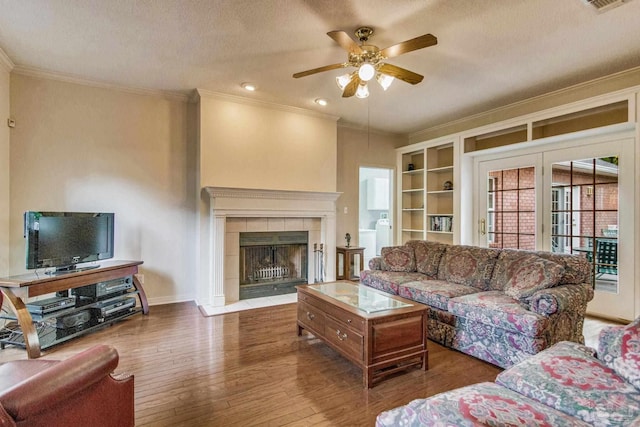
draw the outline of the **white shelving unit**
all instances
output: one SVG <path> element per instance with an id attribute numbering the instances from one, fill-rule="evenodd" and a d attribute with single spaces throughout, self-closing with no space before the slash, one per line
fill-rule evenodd
<path id="1" fill-rule="evenodd" d="M 398 166 L 400 187 L 398 191 L 399 205 L 397 244 L 404 244 L 407 240 L 418 239 L 424 239 L 452 243 L 454 239 L 454 212 L 453 203 L 455 190 L 454 185 L 454 147 L 451 141 L 415 144 L 398 150 Z"/>
<path id="2" fill-rule="evenodd" d="M 425 229 L 425 188 L 424 149 L 399 154 L 399 170 L 401 170 L 401 178 L 397 181 L 401 184 L 400 193 L 401 202 L 399 204 L 401 212 L 399 216 L 400 226 L 399 225 L 400 233 L 399 239 L 401 244 L 409 240 L 424 238 Z"/>
<path id="3" fill-rule="evenodd" d="M 435 145 L 426 149 L 426 204 L 427 208 L 426 215 L 428 219 L 427 224 L 427 240 L 433 240 L 451 244 L 453 240 L 453 228 L 454 218 L 453 209 L 454 187 L 454 155 L 452 142 L 439 145 Z"/>

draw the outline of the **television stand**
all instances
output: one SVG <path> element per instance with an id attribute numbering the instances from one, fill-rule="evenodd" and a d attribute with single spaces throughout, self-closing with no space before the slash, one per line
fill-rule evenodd
<path id="1" fill-rule="evenodd" d="M 26 349 L 28 357 L 32 359 L 40 357 L 42 350 L 76 337 L 93 331 L 138 313 L 147 315 L 149 311 L 147 298 L 138 274 L 138 267 L 143 261 L 107 261 L 98 266 L 89 270 L 73 271 L 60 275 L 52 275 L 32 273 L 4 278 L 0 278 L 0 307 L 5 301 L 15 316 L 2 316 L 12 324 L 11 331 L 4 331 L 0 337 L 0 348 L 4 348 L 7 344 L 22 346 Z M 57 293 L 98 283 L 121 279 L 132 276 L 132 289 L 126 293 L 116 296 L 123 301 L 116 300 L 115 304 L 131 305 L 136 296 L 141 305 L 124 310 L 115 310 L 113 314 L 108 312 L 99 320 L 76 327 L 66 328 L 58 328 L 50 323 L 63 316 L 69 319 L 87 309 L 90 305 L 84 305 L 40 315 L 32 315 L 24 304 L 30 298 L 53 293 Z M 97 305 L 110 302 L 110 300 L 93 303 Z"/>

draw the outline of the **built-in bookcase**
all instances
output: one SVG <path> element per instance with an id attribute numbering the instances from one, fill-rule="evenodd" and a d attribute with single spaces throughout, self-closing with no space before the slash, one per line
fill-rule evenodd
<path id="1" fill-rule="evenodd" d="M 454 217 L 453 213 L 454 175 L 454 158 L 453 143 L 449 142 L 442 144 L 426 146 L 422 148 L 403 151 L 399 149 L 398 156 L 399 182 L 401 186 L 399 191 L 400 203 L 399 227 L 400 231 L 397 235 L 399 245 L 413 239 L 425 239 L 453 243 Z"/>
<path id="2" fill-rule="evenodd" d="M 425 158 L 424 149 L 401 154 L 400 159 L 400 171 L 401 176 L 399 181 L 401 184 L 401 208 L 400 223 L 402 243 L 412 239 L 423 239 L 425 228 Z"/>
<path id="3" fill-rule="evenodd" d="M 453 143 L 426 148 L 426 159 L 427 163 L 426 174 L 426 206 L 427 228 L 427 239 L 447 243 L 453 243 L 453 223 L 454 219 L 453 208 L 454 180 L 454 166 Z"/>

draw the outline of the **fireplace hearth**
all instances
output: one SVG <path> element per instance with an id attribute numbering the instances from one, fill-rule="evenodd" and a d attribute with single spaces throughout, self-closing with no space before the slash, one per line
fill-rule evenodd
<path id="1" fill-rule="evenodd" d="M 291 293 L 296 292 L 295 285 L 308 283 L 308 262 L 307 258 L 308 248 L 308 231 L 282 231 L 280 232 L 241 232 L 239 238 L 240 247 L 239 300 Z"/>

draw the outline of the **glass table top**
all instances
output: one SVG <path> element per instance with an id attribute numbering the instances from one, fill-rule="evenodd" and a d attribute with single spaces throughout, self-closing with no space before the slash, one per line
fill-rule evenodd
<path id="1" fill-rule="evenodd" d="M 351 283 L 336 282 L 334 283 L 327 283 L 308 285 L 309 288 L 354 307 L 369 313 L 406 307 L 410 307 L 413 305 L 391 298 L 384 293 L 369 287 L 356 285 Z"/>

